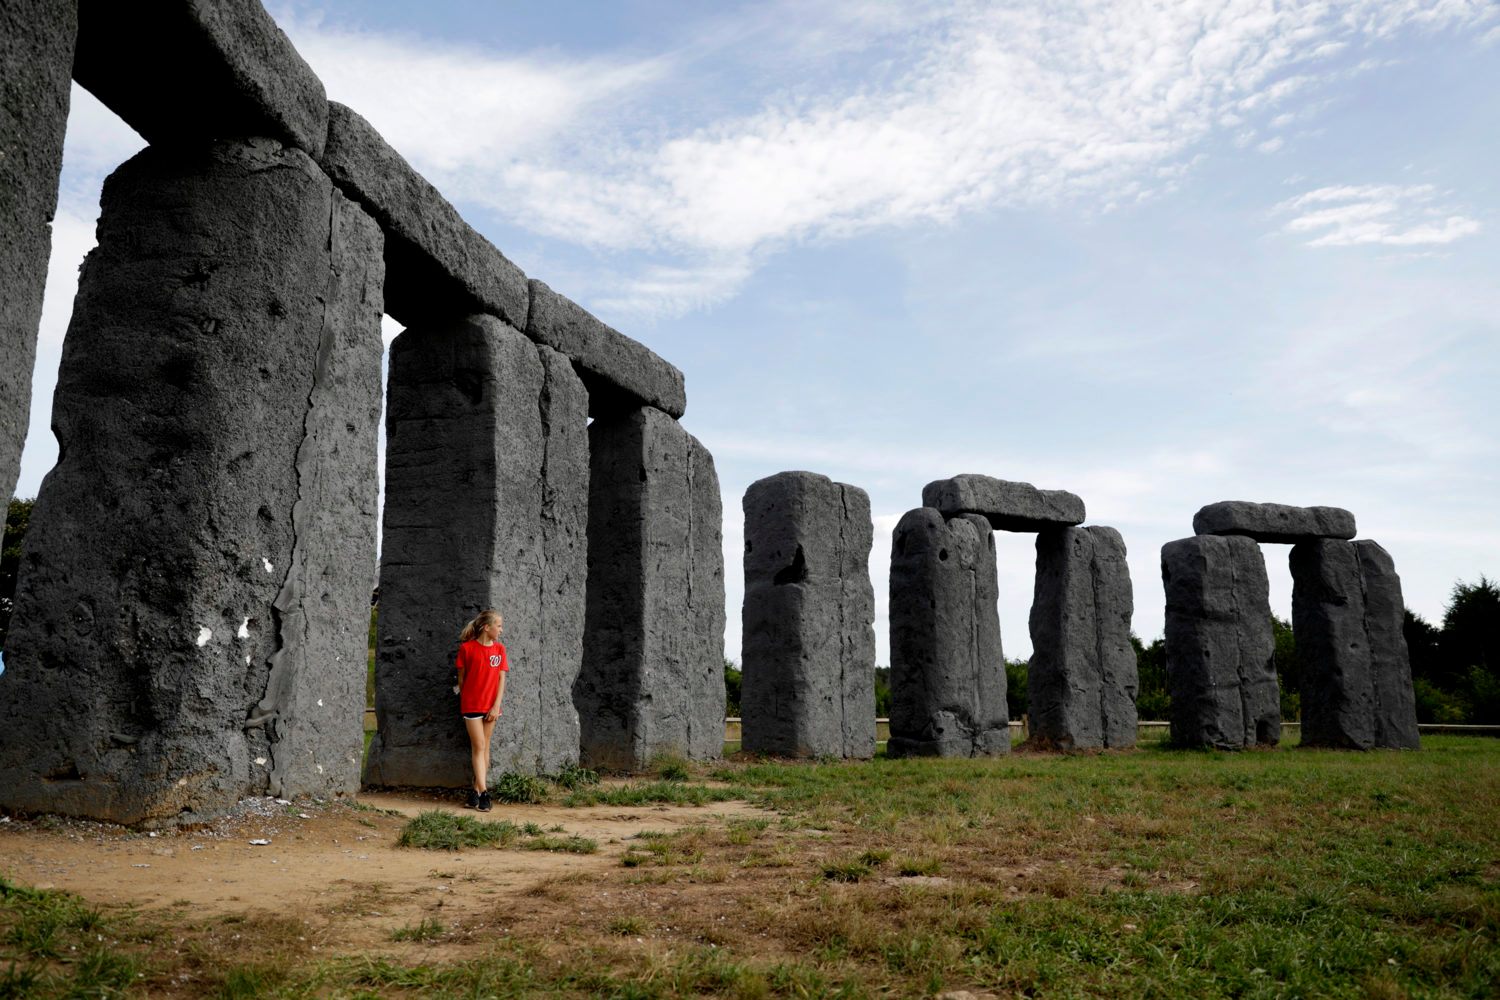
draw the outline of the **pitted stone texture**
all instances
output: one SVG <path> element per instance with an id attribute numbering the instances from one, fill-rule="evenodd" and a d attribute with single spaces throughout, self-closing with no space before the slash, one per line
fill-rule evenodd
<path id="1" fill-rule="evenodd" d="M 1281 724 L 1267 573 L 1259 546 L 1251 538 L 1201 535 L 1168 542 L 1162 549 L 1162 571 L 1166 600 L 1165 637 L 1168 683 L 1171 705 L 1171 737 L 1173 744 L 1231 749 L 1279 743 Z"/>
<path id="2" fill-rule="evenodd" d="M 0 356 L 6 360 L 0 366 L 0 496 L 9 499 L 17 481 L 20 459 L 30 420 L 31 383 L 51 242 L 51 221 L 55 212 L 64 137 L 70 97 L 70 80 L 77 23 L 76 0 L 16 0 L 0 5 L 0 219 L 5 221 L 5 238 L 0 243 Z"/>
<path id="3" fill-rule="evenodd" d="M 526 331 L 530 296 L 524 273 L 458 215 L 455 208 L 360 116 L 342 104 L 329 101 L 327 141 L 321 165 L 345 193 L 358 200 L 386 232 L 386 271 L 385 301 L 387 313 L 406 326 L 420 326 L 436 317 L 456 317 L 476 313 L 492 314 L 521 331 Z"/>
<path id="4" fill-rule="evenodd" d="M 1398 749 L 1420 749 L 1420 741 L 1408 648 L 1403 631 L 1405 609 L 1400 580 L 1389 553 L 1375 541 L 1361 540 L 1353 543 L 1359 559 L 1365 606 L 1365 631 L 1370 650 L 1374 709 L 1374 743 L 1376 747 Z"/>
<path id="5" fill-rule="evenodd" d="M 4 806 L 136 823 L 214 814 L 250 794 L 346 793 L 358 788 L 367 617 L 374 572 L 377 427 L 381 361 L 381 243 L 377 225 L 338 192 L 307 156 L 268 139 L 191 149 L 149 148 L 116 171 L 104 186 L 98 246 L 84 262 L 52 412 L 62 454 L 37 498 L 0 687 L 0 797 Z"/>
<path id="6" fill-rule="evenodd" d="M 587 765 L 629 771 L 645 770 L 657 756 L 672 754 L 707 760 L 721 755 L 725 698 L 723 679 L 724 598 L 721 503 L 712 458 L 700 444 L 664 412 L 646 407 L 595 420 L 589 425 L 590 485 L 587 618 L 583 668 L 573 691 L 582 729 L 581 755 Z"/>
<path id="7" fill-rule="evenodd" d="M 322 83 L 258 0 L 153 0 L 147 3 L 123 3 L 118 0 L 80 0 L 77 55 L 73 77 L 152 144 L 184 144 L 249 136 L 270 136 L 317 157 L 323 152 L 328 127 L 328 107 Z"/>
<path id="8" fill-rule="evenodd" d="M 1246 536 L 1260 542 L 1292 543 L 1315 538 L 1352 539 L 1356 532 L 1354 516 L 1350 511 L 1332 507 L 1298 507 L 1279 504 L 1238 501 L 1224 501 L 1205 506 L 1198 511 L 1193 520 L 1194 533 L 1200 535 Z"/>
<path id="9" fill-rule="evenodd" d="M 1034 600 L 1029 617 L 1033 651 L 1028 672 L 1028 723 L 1033 746 L 1064 750 L 1131 746 L 1135 745 L 1137 668 L 1129 639 L 1133 600 L 1123 541 L 1114 528 L 1051 528 L 1038 533 Z"/>
<path id="10" fill-rule="evenodd" d="M 1069 492 L 1057 490 L 1040 490 L 1028 483 L 1006 481 L 975 474 L 961 474 L 950 479 L 935 481 L 923 488 L 923 506 L 938 509 L 947 519 L 965 513 L 978 514 L 987 518 L 992 528 L 998 530 L 1031 532 L 1050 527 L 1078 525 L 1085 519 L 1085 507 L 1081 498 Z"/>
<path id="11" fill-rule="evenodd" d="M 935 756 L 966 757 L 1009 752 L 1010 747 L 1005 675 L 997 608 L 998 590 L 994 542 L 989 522 L 981 516 L 969 514 L 946 519 L 936 510 L 925 506 L 905 513 L 894 532 L 890 578 L 891 702 L 889 754 L 893 756 Z"/>
<path id="12" fill-rule="evenodd" d="M 1375 705 L 1370 644 L 1365 632 L 1365 605 L 1359 555 L 1352 541 L 1321 539 L 1293 545 L 1289 559 L 1293 580 L 1293 623 L 1301 683 L 1302 745 L 1368 749 L 1375 745 Z"/>
<path id="13" fill-rule="evenodd" d="M 387 420 L 387 462 L 376 687 L 378 728 L 366 758 L 367 784 L 467 786 L 471 779 L 467 740 L 451 688 L 458 633 L 464 623 L 485 608 L 497 608 L 505 618 L 504 642 L 511 662 L 502 717 L 491 746 L 491 765 L 496 772 L 553 773 L 577 762 L 579 726 L 570 695 L 581 663 L 587 490 L 586 393 L 567 362 L 494 317 L 478 315 L 407 329 L 392 343 Z"/>
<path id="14" fill-rule="evenodd" d="M 783 472 L 752 483 L 744 497 L 745 528 L 743 629 L 742 748 L 751 752 L 790 756 L 872 758 L 876 743 L 874 680 L 874 599 L 867 563 L 874 537 L 869 500 L 865 491 L 811 472 Z"/>
<path id="15" fill-rule="evenodd" d="M 559 351 L 573 360 L 589 388 L 591 415 L 598 416 L 643 405 L 655 407 L 674 417 L 682 417 L 686 406 L 683 374 L 646 347 L 606 325 L 577 304 L 553 291 L 544 282 L 530 280 L 531 299 L 527 333 L 533 340 Z"/>

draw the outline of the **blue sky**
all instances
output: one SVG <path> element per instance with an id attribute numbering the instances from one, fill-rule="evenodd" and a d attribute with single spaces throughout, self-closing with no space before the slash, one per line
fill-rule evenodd
<path id="1" fill-rule="evenodd" d="M 1500 7 L 1463 0 L 1319 3 L 1066 1 L 1020 2 L 511 3 L 272 0 L 268 6 L 337 99 L 363 113 L 513 261 L 681 367 L 688 382 L 687 426 L 715 455 L 724 492 L 729 657 L 739 659 L 741 496 L 751 481 L 784 469 L 810 469 L 868 490 L 874 512 L 878 659 L 886 663 L 885 596 L 890 530 L 930 480 L 970 471 L 1080 493 L 1093 523 L 1119 527 L 1130 550 L 1140 636 L 1161 634 L 1160 545 L 1188 534 L 1197 508 L 1223 498 L 1343 506 L 1394 555 L 1410 608 L 1436 620 L 1455 580 L 1500 575 L 1495 380 L 1500 371 Z M 32 495 L 57 455 L 46 417 L 79 262 L 91 243 L 100 182 L 141 140 L 75 87 L 33 410 L 18 494 Z M 1027 654 L 1033 539 L 998 534 L 1002 629 L 1007 656 Z M 1290 612 L 1286 548 L 1266 546 L 1275 609 Z"/>

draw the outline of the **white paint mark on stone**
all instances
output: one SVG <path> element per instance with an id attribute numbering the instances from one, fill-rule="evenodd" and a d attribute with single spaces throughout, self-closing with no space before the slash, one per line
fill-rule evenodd
<path id="1" fill-rule="evenodd" d="M 320 765 L 316 765 L 317 772 L 321 774 L 324 773 L 324 769 L 322 765 L 318 764 Z"/>
<path id="2" fill-rule="evenodd" d="M 263 557 L 262 561 L 265 570 L 268 574 L 273 572 L 274 566 L 269 560 Z"/>
<path id="3" fill-rule="evenodd" d="M 242 639 L 249 638 L 248 624 L 250 619 L 247 616 L 243 621 L 237 632 L 237 636 Z"/>
<path id="4" fill-rule="evenodd" d="M 317 700 L 317 706 L 319 707 L 323 707 L 324 703 L 322 699 Z"/>
<path id="5" fill-rule="evenodd" d="M 205 646 L 212 636 L 211 630 L 207 627 L 200 627 L 196 642 L 197 646 L 201 647 Z"/>
<path id="6" fill-rule="evenodd" d="M 177 785 L 180 787 L 188 785 L 188 779 L 184 777 L 178 780 Z"/>
<path id="7" fill-rule="evenodd" d="M 264 766 L 267 762 L 267 759 L 263 757 L 258 757 L 255 759 L 255 763 L 260 766 Z"/>

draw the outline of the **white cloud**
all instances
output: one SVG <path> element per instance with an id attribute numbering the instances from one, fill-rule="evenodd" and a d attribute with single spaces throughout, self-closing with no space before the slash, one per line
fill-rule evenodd
<path id="1" fill-rule="evenodd" d="M 1286 232 L 1313 235 L 1306 245 L 1313 247 L 1379 245 L 1399 247 L 1445 245 L 1481 231 L 1479 221 L 1456 213 L 1439 201 L 1439 193 L 1430 185 L 1366 185 L 1362 186 L 1329 186 L 1313 190 L 1276 206 L 1279 213 L 1296 213 L 1283 227 Z"/>

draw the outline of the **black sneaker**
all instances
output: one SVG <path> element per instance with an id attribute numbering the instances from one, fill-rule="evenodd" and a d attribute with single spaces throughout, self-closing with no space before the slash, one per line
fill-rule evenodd
<path id="1" fill-rule="evenodd" d="M 489 791 L 487 790 L 478 794 L 476 807 L 478 811 L 486 812 L 491 810 L 491 797 Z"/>
<path id="2" fill-rule="evenodd" d="M 479 806 L 480 798 L 479 793 L 471 788 L 467 793 L 465 804 L 465 808 L 472 809 L 477 809 Z"/>

